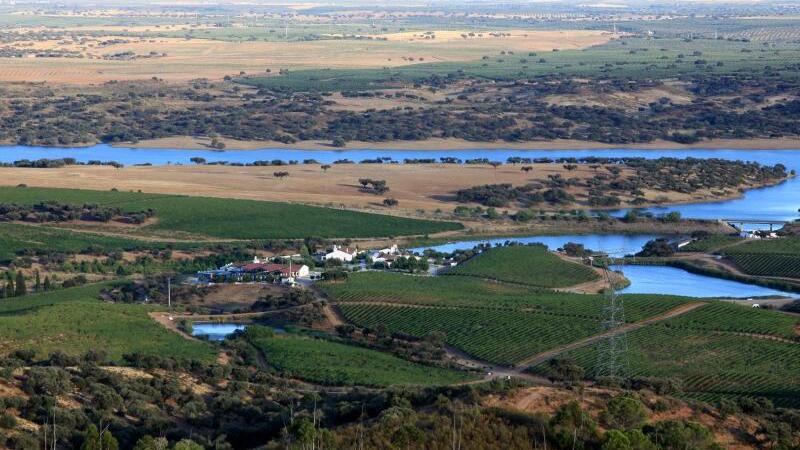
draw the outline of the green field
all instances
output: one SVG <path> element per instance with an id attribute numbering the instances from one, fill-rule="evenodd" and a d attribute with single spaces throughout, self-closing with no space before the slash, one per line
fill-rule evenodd
<path id="1" fill-rule="evenodd" d="M 374 386 L 409 385 L 444 385 L 466 381 L 475 378 L 467 373 L 414 363 L 377 350 L 290 334 L 254 338 L 250 341 L 263 351 L 268 364 L 286 377 L 298 378 L 327 385 L 357 385 Z"/>
<path id="2" fill-rule="evenodd" d="M 762 70 L 769 65 L 787 77 L 795 77 L 796 73 L 790 67 L 800 56 L 800 47 L 795 43 L 777 43 L 767 48 L 762 43 L 703 39 L 688 41 L 681 39 L 649 39 L 632 38 L 617 40 L 587 49 L 537 52 L 533 56 L 520 51 L 515 55 L 486 55 L 472 62 L 444 62 L 417 64 L 394 68 L 353 70 L 347 69 L 328 69 L 296 70 L 280 77 L 260 77 L 239 79 L 241 83 L 266 88 L 317 91 L 344 89 L 348 90 L 378 88 L 390 84 L 419 82 L 432 76 L 447 77 L 471 77 L 506 80 L 549 75 L 568 77 L 598 76 L 644 78 L 688 77 L 698 74 L 724 74 L 740 71 Z"/>
<path id="3" fill-rule="evenodd" d="M 732 261 L 744 272 L 750 275 L 760 276 L 800 278 L 800 237 L 791 236 L 777 239 L 753 240 L 723 249 L 720 253 L 724 254 L 728 260 Z"/>
<path id="4" fill-rule="evenodd" d="M 685 395 L 707 401 L 712 401 L 728 397 L 767 397 L 782 406 L 800 406 L 800 344 L 793 344 L 726 333 L 719 333 L 670 327 L 670 320 L 663 325 L 653 325 L 628 333 L 627 376 L 669 378 L 680 381 Z M 590 376 L 597 375 L 598 352 L 602 346 L 591 346 L 567 353 L 561 356 L 573 359 L 585 368 Z"/>
<path id="5" fill-rule="evenodd" d="M 208 363 L 214 360 L 215 350 L 211 344 L 189 340 L 155 322 L 147 314 L 152 308 L 140 305 L 107 303 L 99 300 L 99 291 L 108 284 L 94 284 L 81 287 L 0 300 L 0 355 L 19 349 L 31 349 L 36 351 L 36 358 L 45 359 L 53 352 L 59 351 L 76 356 L 81 356 L 90 350 L 105 350 L 114 361 L 120 361 L 124 354 L 138 353 L 157 356 L 200 360 Z"/>
<path id="6" fill-rule="evenodd" d="M 158 248 L 164 248 L 168 244 L 140 240 L 78 232 L 50 227 L 4 223 L 0 223 L 0 263 L 9 262 L 21 252 L 38 251 L 73 253 L 80 253 L 85 251 L 102 252 L 108 252 L 116 250 L 128 250 Z M 189 244 L 180 244 L 181 248 Z"/>
<path id="7" fill-rule="evenodd" d="M 800 256 L 800 237 L 794 236 L 775 239 L 755 240 L 750 240 L 739 245 L 729 247 L 725 249 L 723 253 L 727 255 L 738 254 L 772 254 L 793 255 Z"/>
<path id="8" fill-rule="evenodd" d="M 549 288 L 565 287 L 592 281 L 599 279 L 599 275 L 590 267 L 564 260 L 548 251 L 547 247 L 542 245 L 515 245 L 494 248 L 483 253 L 447 272 L 447 274 L 469 276 Z"/>
<path id="9" fill-rule="evenodd" d="M 443 332 L 447 343 L 476 357 L 494 363 L 511 365 L 542 351 L 583 338 L 602 331 L 603 310 L 608 301 L 601 295 L 588 295 L 559 293 L 517 285 L 500 284 L 472 277 L 417 277 L 393 273 L 370 272 L 352 275 L 347 282 L 322 283 L 320 287 L 332 301 L 336 301 L 347 319 L 358 325 L 372 328 L 382 325 L 392 332 L 400 332 L 422 337 L 433 332 Z M 653 295 L 625 295 L 626 319 L 632 322 L 657 315 L 689 301 L 685 298 Z"/>
<path id="10" fill-rule="evenodd" d="M 742 238 L 737 236 L 723 235 L 713 235 L 708 237 L 697 240 L 681 248 L 680 251 L 687 252 L 710 252 L 718 249 L 724 246 L 730 245 L 742 240 Z"/>
<path id="11" fill-rule="evenodd" d="M 292 204 L 244 200 L 108 191 L 69 190 L 65 189 L 1 187 L 0 192 L 0 202 L 32 204 L 47 200 L 71 204 L 97 203 L 102 205 L 117 206 L 127 211 L 138 211 L 151 208 L 156 211 L 157 223 L 143 227 L 142 231 L 161 232 L 162 236 L 176 231 L 196 235 L 227 239 L 265 239 L 302 238 L 312 236 L 329 238 L 358 237 L 375 237 L 424 234 L 461 229 L 461 225 L 456 223 L 419 220 Z"/>

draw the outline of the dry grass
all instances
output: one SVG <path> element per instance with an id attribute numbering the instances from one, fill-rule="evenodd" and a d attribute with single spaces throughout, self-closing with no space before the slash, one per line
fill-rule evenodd
<path id="1" fill-rule="evenodd" d="M 85 58 L 0 58 L 0 81 L 27 82 L 46 82 L 76 84 L 97 84 L 112 80 L 138 80 L 156 77 L 169 81 L 179 82 L 199 78 L 220 79 L 227 75 L 237 75 L 242 71 L 248 74 L 264 74 L 268 68 L 277 73 L 279 69 L 326 68 L 376 68 L 434 61 L 467 61 L 479 59 L 484 54 L 508 50 L 542 51 L 557 48 L 581 48 L 606 42 L 612 37 L 607 33 L 591 31 L 529 31 L 506 38 L 444 39 L 435 42 L 398 39 L 387 41 L 326 40 L 303 42 L 232 42 L 204 39 L 160 38 L 135 38 L 110 35 L 101 38 L 93 37 L 85 43 L 60 43 L 56 41 L 31 42 L 22 40 L 17 45 L 32 45 L 38 49 L 60 49 L 81 52 Z M 151 52 L 166 53 L 166 56 L 122 61 L 101 59 L 102 55 L 113 54 L 132 51 L 138 55 L 147 55 Z M 98 48 L 97 42 L 115 37 L 131 41 Z M 454 32 L 436 32 L 448 36 Z"/>
<path id="2" fill-rule="evenodd" d="M 0 168 L 0 184 L 13 186 L 23 183 L 30 186 L 106 190 L 116 188 L 123 191 L 134 190 L 156 193 L 294 202 L 359 209 L 371 209 L 389 212 L 381 203 L 388 196 L 401 202 L 395 212 L 410 215 L 419 210 L 433 211 L 437 209 L 450 212 L 454 206 L 455 194 L 459 189 L 486 184 L 507 183 L 521 185 L 535 181 L 545 181 L 551 174 L 560 174 L 567 178 L 589 179 L 596 173 L 585 164 L 570 173 L 558 164 L 534 164 L 531 173 L 522 172 L 519 165 L 504 165 L 495 169 L 486 165 L 456 165 L 434 164 L 407 165 L 397 164 L 339 164 L 324 172 L 316 165 L 301 165 L 274 167 L 186 166 L 150 166 L 116 169 L 105 166 L 76 166 L 54 169 L 32 169 Z M 381 196 L 362 191 L 358 182 L 360 178 L 385 179 L 391 191 Z M 698 201 L 718 196 L 705 192 L 690 194 L 650 193 L 647 197 L 666 196 L 670 202 Z M 277 170 L 290 172 L 286 179 L 278 179 L 272 174 Z M 623 170 L 623 176 L 630 173 Z"/>

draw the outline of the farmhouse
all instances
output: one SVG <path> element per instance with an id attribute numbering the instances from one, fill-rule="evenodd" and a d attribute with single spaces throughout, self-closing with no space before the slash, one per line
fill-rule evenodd
<path id="1" fill-rule="evenodd" d="M 358 253 L 358 248 L 340 247 L 334 244 L 331 249 L 327 252 L 322 254 L 320 258 L 322 261 L 331 260 L 338 260 L 344 262 L 352 262 L 356 257 Z"/>
<path id="2" fill-rule="evenodd" d="M 281 264 L 259 260 L 254 257 L 254 261 L 246 264 L 236 264 L 230 263 L 217 269 L 197 272 L 198 281 L 205 282 L 233 282 L 252 281 L 271 282 L 278 281 L 282 282 L 286 281 L 290 282 L 297 278 L 306 278 L 311 274 L 308 265 L 298 264 Z"/>

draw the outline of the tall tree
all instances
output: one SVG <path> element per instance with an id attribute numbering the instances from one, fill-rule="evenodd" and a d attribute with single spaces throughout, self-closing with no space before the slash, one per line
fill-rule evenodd
<path id="1" fill-rule="evenodd" d="M 24 274 L 20 271 L 18 271 L 16 276 L 15 287 L 15 296 L 23 296 L 27 294 L 27 289 Z"/>

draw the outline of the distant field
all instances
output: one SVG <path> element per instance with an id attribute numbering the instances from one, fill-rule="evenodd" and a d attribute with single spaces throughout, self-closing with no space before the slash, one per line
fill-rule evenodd
<path id="1" fill-rule="evenodd" d="M 284 76 L 244 78 L 240 82 L 261 87 L 303 90 L 334 90 L 339 84 L 357 80 L 367 89 L 387 83 L 400 82 L 408 83 L 434 76 L 468 76 L 504 80 L 546 75 L 571 76 L 610 76 L 640 78 L 664 78 L 714 73 L 721 74 L 743 70 L 761 70 L 768 65 L 791 77 L 796 75 L 788 66 L 800 58 L 800 45 L 793 43 L 779 43 L 769 47 L 753 42 L 732 42 L 721 40 L 700 39 L 687 42 L 681 39 L 651 39 L 630 38 L 617 40 L 581 50 L 515 52 L 514 54 L 487 53 L 478 60 L 470 62 L 434 62 L 382 69 L 318 70 L 295 70 Z"/>
<path id="2" fill-rule="evenodd" d="M 79 40 L 59 39 L 34 42 L 38 49 L 76 52 L 84 57 L 67 57 L 0 58 L 0 81 L 29 81 L 79 84 L 100 83 L 112 80 L 147 80 L 154 77 L 173 82 L 184 82 L 199 78 L 219 80 L 226 76 L 238 76 L 243 72 L 252 76 L 267 75 L 267 69 L 276 74 L 283 70 L 339 68 L 375 68 L 403 66 L 433 61 L 465 62 L 479 59 L 483 54 L 504 51 L 549 51 L 554 48 L 577 49 L 606 42 L 610 37 L 609 33 L 586 30 L 573 31 L 567 30 L 506 30 L 507 36 L 494 37 L 487 31 L 479 37 L 433 40 L 409 39 L 318 39 L 304 39 L 310 35 L 294 32 L 287 38 L 274 27 L 271 32 L 261 28 L 201 28 L 191 31 L 184 26 L 166 27 L 155 24 L 149 27 L 92 26 L 70 28 L 70 35 L 80 36 Z M 110 59 L 106 56 L 131 52 L 135 58 Z M 23 40 L 17 48 L 25 50 L 27 43 Z M 314 27 L 320 33 L 326 32 L 325 27 Z M 366 34 L 353 28 L 353 34 Z M 112 40 L 117 42 L 107 45 L 99 45 Z M 339 33 L 352 34 L 344 28 Z M 471 32 L 464 30 L 455 36 Z"/>
<path id="3" fill-rule="evenodd" d="M 800 237 L 793 236 L 776 239 L 756 240 L 751 240 L 738 245 L 726 248 L 722 253 L 727 254 L 773 254 L 796 255 L 800 255 Z"/>
<path id="4" fill-rule="evenodd" d="M 57 228 L 7 223 L 0 223 L 0 263 L 10 261 L 22 251 L 45 251 L 71 253 L 78 253 L 89 250 L 93 251 L 106 252 L 117 250 L 130 250 L 156 248 L 164 248 L 168 244 L 117 237 L 75 232 Z M 178 247 L 185 247 L 185 244 L 179 244 Z"/>
<path id="5" fill-rule="evenodd" d="M 518 283 L 547 288 L 553 288 L 571 286 L 600 279 L 598 274 L 589 267 L 576 263 L 566 261 L 548 251 L 547 247 L 540 245 L 525 246 L 520 245 L 494 248 L 483 253 L 447 272 L 447 274 L 469 276 Z"/>
<path id="6" fill-rule="evenodd" d="M 800 343 L 789 343 L 705 330 L 701 328 L 683 328 L 684 316 L 673 320 L 639 329 L 628 334 L 628 350 L 627 358 L 629 369 L 626 376 L 669 378 L 682 382 L 684 395 L 710 401 L 733 397 L 765 397 L 782 406 L 798 407 L 800 396 Z M 590 346 L 562 355 L 576 361 L 587 369 L 590 376 L 596 374 L 599 346 Z M 706 314 L 705 310 L 710 304 L 686 315 Z M 780 318 L 779 313 L 767 312 L 774 318 Z M 723 322 L 727 320 L 723 314 L 716 318 Z M 750 313 L 750 308 L 735 306 L 746 310 Z"/>
<path id="7" fill-rule="evenodd" d="M 214 361 L 215 351 L 211 344 L 186 339 L 156 323 L 146 314 L 153 309 L 142 305 L 114 304 L 101 301 L 97 295 L 106 284 L 96 284 L 15 298 L 0 300 L 0 355 L 18 349 L 35 349 L 37 358 L 45 360 L 52 352 L 59 351 L 76 356 L 81 356 L 90 350 L 105 350 L 114 361 L 121 361 L 122 355 L 135 353 L 183 359 L 195 359 L 207 362 Z"/>
<path id="8" fill-rule="evenodd" d="M 268 364 L 285 376 L 330 385 L 355 385 L 378 386 L 405 385 L 441 385 L 467 381 L 475 377 L 465 373 L 413 363 L 380 351 L 349 345 L 287 334 L 268 338 L 255 339 L 252 343 L 263 350 Z"/>
<path id="9" fill-rule="evenodd" d="M 391 331 L 406 333 L 421 337 L 435 331 L 445 333 L 447 343 L 477 357 L 494 363 L 511 365 L 539 352 L 601 332 L 606 299 L 600 295 L 586 295 L 546 292 L 520 286 L 498 284 L 470 277 L 414 277 L 388 273 L 365 273 L 352 275 L 347 282 L 325 283 L 320 286 L 332 301 L 336 301 L 347 319 L 360 326 L 374 327 L 381 324 Z M 685 303 L 687 298 L 647 295 L 624 296 L 626 303 L 626 319 L 636 321 L 657 315 Z"/>
<path id="10" fill-rule="evenodd" d="M 143 227 L 141 231 L 152 231 L 164 236 L 172 232 L 180 232 L 216 238 L 243 239 L 300 238 L 311 236 L 328 237 L 373 237 L 424 234 L 460 229 L 461 225 L 456 223 L 427 221 L 291 204 L 231 199 L 163 195 L 128 192 L 97 191 L 39 188 L 6 188 L 0 188 L 0 201 L 13 203 L 28 204 L 51 200 L 72 204 L 95 203 L 118 206 L 125 210 L 137 211 L 151 208 L 156 210 L 157 223 Z"/>

